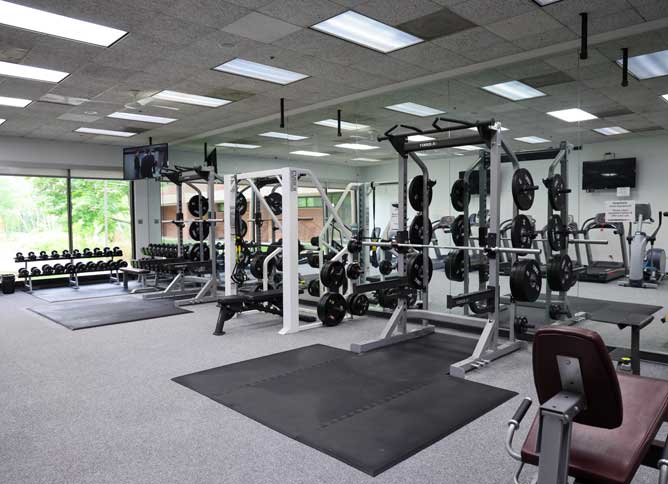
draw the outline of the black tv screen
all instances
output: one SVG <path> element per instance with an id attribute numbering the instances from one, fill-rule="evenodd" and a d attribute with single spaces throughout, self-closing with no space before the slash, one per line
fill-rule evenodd
<path id="1" fill-rule="evenodd" d="M 124 180 L 136 180 L 146 178 L 158 178 L 160 175 L 160 169 L 168 167 L 168 144 L 158 144 L 156 145 L 150 145 L 126 148 L 123 149 L 123 158 Z"/>
<path id="2" fill-rule="evenodd" d="M 610 159 L 598 161 L 587 161 L 583 162 L 582 186 L 583 190 L 614 189 L 620 187 L 627 187 L 634 188 L 636 185 L 636 158 L 620 158 L 618 159 Z"/>
<path id="3" fill-rule="evenodd" d="M 475 170 L 470 173 L 469 180 L 469 193 L 472 195 L 479 195 L 480 191 L 479 184 L 479 170 Z M 488 169 L 487 174 L 487 182 L 486 191 L 488 195 L 490 192 L 490 173 Z M 465 175 L 465 171 L 461 171 L 458 178 L 463 179 Z"/>

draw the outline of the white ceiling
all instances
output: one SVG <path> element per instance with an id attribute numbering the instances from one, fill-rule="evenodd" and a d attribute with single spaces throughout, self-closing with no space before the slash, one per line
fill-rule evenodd
<path id="1" fill-rule="evenodd" d="M 310 161 L 349 163 L 352 157 L 392 158 L 389 146 L 360 154 L 334 148 L 333 144 L 353 140 L 337 138 L 335 129 L 312 125 L 314 121 L 336 117 L 336 108 L 343 109 L 343 120 L 371 125 L 374 130 L 361 135 L 371 142 L 376 133 L 400 122 L 426 127 L 428 121 L 384 109 L 385 105 L 412 101 L 447 110 L 448 114 L 470 119 L 496 118 L 511 130 L 512 137 L 536 135 L 557 141 L 565 137 L 584 144 L 604 139 L 590 128 L 617 125 L 643 132 L 625 136 L 638 136 L 668 128 L 668 106 L 657 97 L 668 92 L 668 77 L 639 82 L 632 78 L 628 88 L 620 88 L 621 71 L 614 63 L 621 47 L 630 47 L 631 55 L 668 49 L 668 11 L 665 0 L 563 0 L 542 9 L 530 0 L 149 0 L 16 0 L 18 3 L 128 31 L 129 35 L 107 49 L 0 26 L 0 59 L 73 73 L 58 85 L 0 77 L 0 95 L 36 99 L 47 93 L 87 98 L 91 101 L 77 107 L 35 101 L 26 109 L 0 107 L 0 118 L 8 119 L 0 128 L 2 135 L 124 145 L 145 143 L 151 135 L 155 142 L 172 142 L 201 152 L 201 143 L 242 142 L 263 145 L 252 154 L 285 158 L 291 151 L 302 149 L 329 152 L 331 156 Z M 307 27 L 349 9 L 402 28 L 422 28 L 433 13 L 452 20 L 441 25 L 459 31 L 386 55 L 315 31 Z M 214 109 L 160 102 L 180 111 L 147 106 L 142 113 L 179 118 L 177 122 L 163 126 L 105 118 L 111 112 L 125 110 L 126 104 L 164 89 L 225 98 L 236 102 Z M 293 70 L 312 76 L 291 85 L 283 86 L 213 71 L 213 67 L 237 57 Z M 553 85 L 538 87 L 549 96 L 513 103 L 478 89 L 484 84 L 545 76 L 530 82 Z M 579 61 L 575 48 L 580 27 L 579 12 L 589 11 L 591 37 L 628 28 L 643 28 L 651 32 L 596 43 L 590 48 L 588 61 Z M 286 143 L 256 136 L 263 131 L 280 131 L 276 117 L 280 98 L 285 98 L 287 110 L 305 112 L 288 116 L 287 130 L 310 137 L 307 141 Z M 576 126 L 545 116 L 546 111 L 577 106 L 607 117 Z M 136 129 L 144 132 L 131 139 L 119 139 L 74 133 L 79 126 L 107 129 Z M 458 70 L 472 71 L 463 75 L 399 89 L 403 82 Z M 564 45 L 563 53 L 518 62 L 516 57 Z M 333 101 L 373 90 L 384 92 L 346 103 Z M 332 105 L 316 110 L 313 106 L 324 102 Z M 557 82 L 564 73 L 573 80 Z M 494 68 L 483 68 L 492 61 Z"/>

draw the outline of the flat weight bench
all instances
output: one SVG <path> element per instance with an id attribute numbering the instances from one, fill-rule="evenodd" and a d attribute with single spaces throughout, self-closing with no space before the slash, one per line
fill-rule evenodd
<path id="1" fill-rule="evenodd" d="M 219 298 L 217 304 L 220 308 L 214 335 L 224 335 L 224 323 L 230 319 L 238 313 L 253 310 L 274 314 L 282 316 L 283 312 L 282 304 L 283 302 L 283 289 L 275 289 L 273 290 L 244 293 L 226 296 Z M 300 320 L 314 322 L 315 318 L 310 316 L 300 315 Z M 302 293 L 303 289 L 298 292 Z"/>
<path id="2" fill-rule="evenodd" d="M 146 269 L 142 269 L 131 267 L 124 267 L 119 269 L 123 274 L 123 285 L 124 289 L 129 290 L 129 279 L 128 275 L 137 275 L 139 283 L 143 286 L 147 285 L 146 284 L 146 275 L 150 273 L 150 271 Z"/>
<path id="3" fill-rule="evenodd" d="M 533 345 L 533 368 L 536 391 L 541 405 L 519 454 L 512 447 L 513 436 L 531 404 L 530 398 L 524 400 L 510 421 L 505 448 L 521 465 L 514 478 L 517 484 L 524 464 L 538 465 L 537 484 L 566 484 L 569 476 L 575 477 L 576 483 L 629 484 L 633 479 L 640 465 L 659 468 L 659 484 L 668 482 L 668 442 L 655 440 L 658 432 L 668 415 L 668 381 L 625 374 L 616 372 L 606 347 L 598 333 L 583 328 L 565 327 L 548 327 L 536 331 Z"/>

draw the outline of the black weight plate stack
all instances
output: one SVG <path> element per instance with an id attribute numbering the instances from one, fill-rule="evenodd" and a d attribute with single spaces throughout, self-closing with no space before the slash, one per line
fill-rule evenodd
<path id="1" fill-rule="evenodd" d="M 444 261 L 444 266 L 446 277 L 450 280 L 458 282 L 464 281 L 465 273 L 465 262 L 464 257 L 466 257 L 466 253 L 462 250 L 455 250 L 448 253 Z"/>
<path id="2" fill-rule="evenodd" d="M 464 215 L 460 214 L 454 220 L 450 227 L 452 239 L 453 243 L 457 246 L 461 246 L 465 245 L 465 238 L 466 223 Z M 469 226 L 469 237 L 471 233 Z"/>
<path id="3" fill-rule="evenodd" d="M 521 210 L 529 210 L 532 206 L 534 202 L 536 188 L 531 174 L 527 169 L 519 168 L 513 173 L 512 182 L 512 194 L 515 205 Z"/>
<path id="4" fill-rule="evenodd" d="M 426 289 L 423 282 L 423 274 L 424 262 L 423 253 L 413 254 L 407 258 L 406 264 L 407 270 L 407 275 L 411 283 L 414 288 L 422 290 Z M 428 279 L 430 282 L 433 274 L 433 264 L 430 258 L 428 256 Z"/>
<path id="5" fill-rule="evenodd" d="M 318 304 L 317 313 L 319 318 L 324 325 L 329 327 L 339 325 L 344 318 L 346 313 L 347 307 L 345 298 L 341 294 L 334 292 L 326 292 L 321 298 Z"/>
<path id="6" fill-rule="evenodd" d="M 513 248 L 530 248 L 535 237 L 535 229 L 533 224 L 527 215 L 519 214 L 513 219 L 511 227 L 511 240 Z"/>
<path id="7" fill-rule="evenodd" d="M 423 213 L 417 213 L 413 218 L 410 225 L 409 232 L 409 240 L 411 244 L 419 245 L 424 244 L 424 231 L 425 233 L 423 222 Z M 428 221 L 427 230 L 427 244 L 431 243 L 433 232 L 432 225 Z"/>
<path id="8" fill-rule="evenodd" d="M 330 289 L 337 289 L 345 282 L 345 267 L 343 263 L 339 261 L 326 261 L 323 265 L 320 271 L 320 279 L 324 286 Z"/>
<path id="9" fill-rule="evenodd" d="M 553 214 L 548 221 L 547 230 L 548 241 L 552 251 L 559 252 L 563 249 L 567 248 L 568 244 L 568 239 L 565 227 L 560 216 L 556 214 Z"/>
<path id="10" fill-rule="evenodd" d="M 209 203 L 207 198 L 203 196 L 199 195 L 194 195 L 188 200 L 187 207 L 192 216 L 197 217 L 201 217 L 208 212 L 209 208 Z M 201 204 L 201 211 L 200 208 L 200 202 Z"/>
<path id="11" fill-rule="evenodd" d="M 355 316 L 361 316 L 365 315 L 368 311 L 369 307 L 369 299 L 365 294 L 359 293 L 349 295 L 346 299 L 347 307 L 349 313 Z"/>
<path id="12" fill-rule="evenodd" d="M 425 206 L 423 198 L 423 175 L 416 175 L 411 181 L 409 185 L 408 196 L 409 203 L 414 210 L 418 212 L 423 212 Z M 427 196 L 428 198 L 426 206 L 428 206 L 432 203 L 433 192 L 432 188 L 435 183 L 433 180 L 428 180 L 428 189 Z"/>
<path id="13" fill-rule="evenodd" d="M 523 302 L 533 302 L 537 300 L 540 295 L 542 284 L 542 276 L 540 267 L 534 259 L 523 259 L 515 262 L 512 267 L 510 277 L 510 282 L 511 294 L 515 300 Z"/>
<path id="14" fill-rule="evenodd" d="M 560 174 L 554 174 L 548 181 L 548 200 L 553 210 L 560 211 L 565 208 L 567 191 L 565 186 L 565 182 L 563 178 Z"/>
<path id="15" fill-rule="evenodd" d="M 308 283 L 307 290 L 308 294 L 312 296 L 313 297 L 319 297 L 320 295 L 320 283 L 317 279 L 313 279 Z"/>
<path id="16" fill-rule="evenodd" d="M 272 212 L 276 215 L 282 215 L 282 195 L 277 192 L 273 192 L 266 196 L 265 195 L 265 200 L 269 206 Z"/>
<path id="17" fill-rule="evenodd" d="M 571 258 L 566 254 L 553 256 L 547 268 L 547 281 L 550 288 L 554 291 L 568 291 L 574 282 L 573 264 Z"/>
<path id="18" fill-rule="evenodd" d="M 243 194 L 239 193 L 238 193 L 236 197 L 236 209 L 237 211 L 239 216 L 241 216 L 245 214 L 247 210 L 248 206 L 248 203 L 246 198 Z"/>
<path id="19" fill-rule="evenodd" d="M 455 210 L 459 212 L 463 212 L 465 208 L 469 204 L 470 200 L 470 194 L 468 184 L 462 179 L 457 179 L 453 185 L 450 193 L 450 197 L 452 205 Z"/>
<path id="20" fill-rule="evenodd" d="M 206 240 L 209 235 L 210 230 L 208 222 L 192 222 L 189 227 L 188 231 L 190 236 L 193 240 L 198 241 Z M 160 255 L 166 255 L 165 251 Z"/>

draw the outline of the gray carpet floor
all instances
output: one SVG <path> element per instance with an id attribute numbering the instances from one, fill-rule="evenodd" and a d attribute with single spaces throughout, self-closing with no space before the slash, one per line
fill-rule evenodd
<path id="1" fill-rule="evenodd" d="M 225 337 L 211 336 L 218 309 L 212 304 L 190 307 L 194 313 L 75 332 L 71 332 L 25 309 L 45 303 L 23 293 L 0 297 L 0 353 L 2 360 L 0 367 L 0 482 L 15 484 L 182 484 L 258 483 L 421 484 L 495 484 L 511 481 L 516 464 L 503 451 L 506 423 L 524 395 L 534 396 L 529 350 L 516 353 L 468 375 L 470 379 L 519 392 L 520 395 L 374 479 L 311 448 L 307 447 L 171 381 L 176 376 L 316 343 L 348 349 L 350 344 L 377 336 L 385 321 L 371 318 L 348 321 L 335 328 L 320 328 L 292 335 L 279 336 L 280 322 L 271 316 L 248 314 L 229 322 Z M 642 370 L 646 375 L 668 378 L 668 367 L 644 363 Z M 633 484 L 656 483 L 656 473 L 642 468 Z"/>

